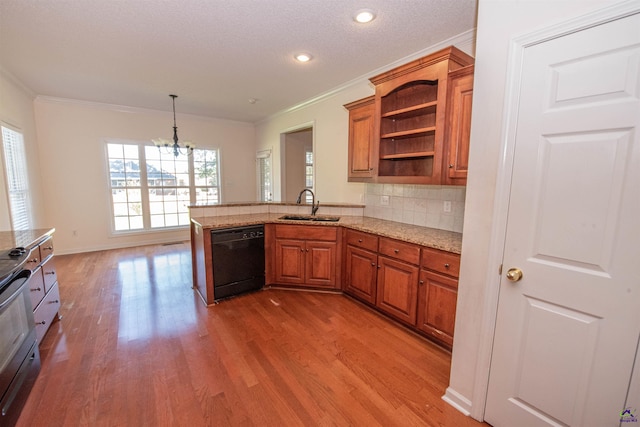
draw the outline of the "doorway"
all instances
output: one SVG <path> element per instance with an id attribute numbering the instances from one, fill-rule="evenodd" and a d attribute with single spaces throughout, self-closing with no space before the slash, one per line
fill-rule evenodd
<path id="1" fill-rule="evenodd" d="M 281 196 L 283 202 L 290 202 L 295 201 L 300 191 L 305 188 L 313 190 L 315 180 L 313 144 L 313 127 L 307 125 L 281 134 Z"/>

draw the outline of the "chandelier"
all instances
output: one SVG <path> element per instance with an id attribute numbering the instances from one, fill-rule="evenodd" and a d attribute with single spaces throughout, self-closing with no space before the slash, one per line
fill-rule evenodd
<path id="1" fill-rule="evenodd" d="M 174 123 L 173 128 L 173 143 L 171 140 L 160 138 L 152 139 L 153 144 L 161 150 L 163 146 L 168 153 L 173 152 L 174 156 L 177 157 L 181 154 L 186 155 L 191 155 L 195 146 L 192 142 L 184 142 L 184 147 L 180 147 L 177 132 L 176 118 L 175 111 L 175 98 L 177 98 L 177 95 L 171 94 L 169 96 L 172 98 Z"/>

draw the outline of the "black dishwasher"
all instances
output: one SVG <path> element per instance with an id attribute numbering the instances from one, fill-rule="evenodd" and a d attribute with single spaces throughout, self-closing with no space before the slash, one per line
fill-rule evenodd
<path id="1" fill-rule="evenodd" d="M 261 289 L 265 283 L 264 229 L 264 225 L 256 225 L 252 226 L 239 227 L 211 230 L 214 291 L 214 300 L 216 301 L 246 292 Z"/>

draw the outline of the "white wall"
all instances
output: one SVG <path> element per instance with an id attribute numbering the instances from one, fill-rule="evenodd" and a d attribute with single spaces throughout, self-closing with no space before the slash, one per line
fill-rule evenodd
<path id="1" fill-rule="evenodd" d="M 348 111 L 342 106 L 352 101 L 371 95 L 374 89 L 366 82 L 361 83 L 337 93 L 322 101 L 294 111 L 276 116 L 257 124 L 256 129 L 256 151 L 272 148 L 273 154 L 274 200 L 280 201 L 288 196 L 281 194 L 281 169 L 280 134 L 312 122 L 314 136 L 315 184 L 316 199 L 329 202 L 364 203 L 364 185 L 360 183 L 347 183 L 347 172 Z"/>
<path id="2" fill-rule="evenodd" d="M 35 227 L 50 227 L 45 218 L 46 211 L 43 200 L 40 172 L 40 166 L 37 148 L 36 128 L 33 110 L 33 95 L 14 81 L 0 70 L 0 121 L 15 128 L 23 134 L 29 174 L 30 193 L 32 206 L 32 213 Z M 6 189 L 4 162 L 0 162 L 0 230 L 11 230 L 10 211 Z"/>
<path id="3" fill-rule="evenodd" d="M 137 140 L 150 143 L 151 138 L 172 136 L 172 113 L 38 97 L 35 101 L 35 118 L 37 125 L 40 161 L 48 224 L 56 228 L 56 252 L 69 253 L 189 239 L 188 229 L 116 237 L 110 234 L 110 215 L 105 143 L 106 138 Z M 222 181 L 221 193 L 223 202 L 254 200 L 256 192 L 254 126 L 248 123 L 213 119 L 177 114 L 179 139 L 192 141 L 200 148 L 220 148 Z"/>
<path id="4" fill-rule="evenodd" d="M 485 301 L 487 289 L 498 285 L 497 265 L 489 265 L 489 250 L 491 239 L 492 227 L 504 227 L 504 224 L 492 224 L 493 210 L 497 173 L 501 159 L 501 148 L 504 128 L 503 115 L 509 42 L 512 38 L 568 19 L 605 6 L 613 2 L 605 1 L 571 0 L 479 0 L 479 11 L 477 29 L 475 70 L 470 152 L 469 176 L 467 188 L 461 265 L 450 385 L 445 398 L 478 419 L 483 415 L 486 389 L 487 367 L 479 357 L 491 344 L 491 333 L 481 336 L 486 310 L 495 310 L 495 302 Z"/>

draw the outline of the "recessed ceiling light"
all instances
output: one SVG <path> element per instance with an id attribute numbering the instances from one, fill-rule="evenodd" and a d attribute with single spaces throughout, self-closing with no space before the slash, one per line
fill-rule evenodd
<path id="1" fill-rule="evenodd" d="M 373 10 L 369 9 L 362 9 L 358 11 L 357 11 L 354 17 L 354 20 L 359 23 L 366 23 L 370 22 L 375 19 L 376 16 Z"/>
<path id="2" fill-rule="evenodd" d="M 295 55 L 294 54 L 295 59 L 300 62 L 307 62 L 311 60 L 312 58 L 312 56 L 310 54 L 306 53 L 299 53 Z"/>

